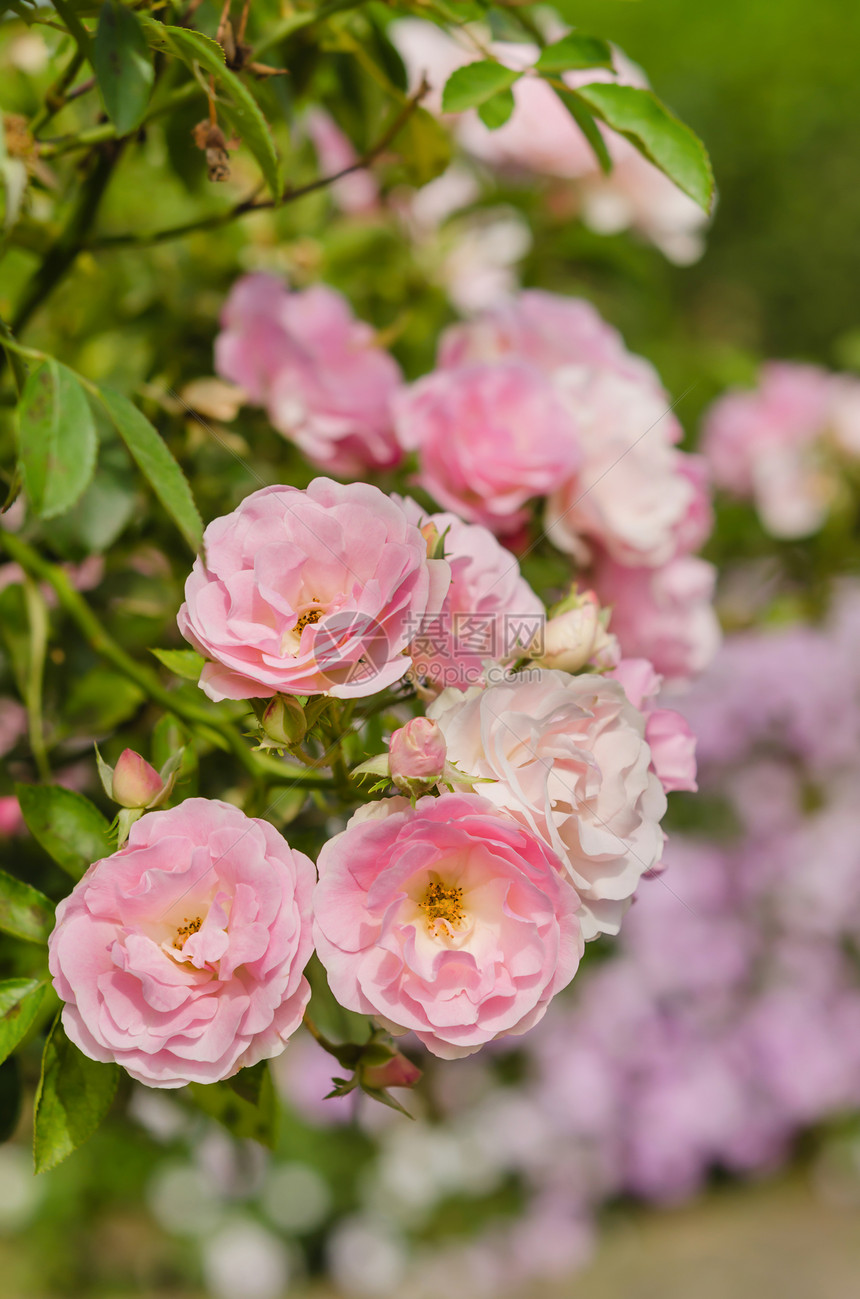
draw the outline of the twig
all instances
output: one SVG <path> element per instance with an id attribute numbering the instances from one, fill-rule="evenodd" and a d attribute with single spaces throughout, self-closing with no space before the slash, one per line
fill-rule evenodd
<path id="1" fill-rule="evenodd" d="M 215 229 L 249 213 L 270 209 L 288 202 L 293 202 L 326 187 L 355 172 L 370 167 L 393 141 L 429 91 L 429 86 L 425 81 L 409 99 L 377 142 L 360 158 L 346 167 L 296 188 L 287 188 L 279 199 L 257 200 L 253 195 L 226 211 L 183 224 L 147 234 L 128 233 L 103 236 L 84 245 L 91 250 L 125 246 L 143 247 L 161 243 L 190 234 Z"/>

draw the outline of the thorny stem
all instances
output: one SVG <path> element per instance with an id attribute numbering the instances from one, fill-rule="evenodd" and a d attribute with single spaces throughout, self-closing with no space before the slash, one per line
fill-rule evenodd
<path id="1" fill-rule="evenodd" d="M 330 780 L 306 769 L 252 753 L 236 730 L 228 723 L 213 717 L 206 710 L 175 695 L 164 687 L 155 672 L 138 663 L 112 638 L 88 604 L 74 587 L 63 569 L 42 558 L 35 549 L 15 534 L 0 531 L 0 542 L 10 556 L 32 577 L 48 583 L 56 594 L 59 604 L 78 626 L 93 650 L 136 684 L 151 699 L 197 730 L 200 734 L 222 747 L 224 742 L 249 775 L 256 779 L 264 776 L 272 783 L 302 786 L 329 786 Z"/>
<path id="2" fill-rule="evenodd" d="M 242 201 L 227 211 L 184 224 L 148 234 L 129 233 L 104 236 L 86 244 L 86 248 L 97 249 L 125 246 L 142 247 L 161 243 L 190 234 L 217 228 L 249 213 L 270 209 L 285 203 L 295 201 L 330 185 L 354 172 L 367 168 L 385 151 L 415 111 L 428 92 L 429 87 L 425 81 L 416 93 L 412 95 L 377 142 L 358 160 L 334 173 L 324 176 L 297 188 L 287 188 L 278 200 L 257 200 L 254 196 Z"/>

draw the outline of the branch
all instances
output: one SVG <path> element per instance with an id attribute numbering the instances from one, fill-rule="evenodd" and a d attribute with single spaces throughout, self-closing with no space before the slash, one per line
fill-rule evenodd
<path id="1" fill-rule="evenodd" d="M 100 249 L 125 246 L 141 247 L 154 245 L 190 234 L 217 228 L 247 214 L 277 207 L 284 203 L 293 202 L 321 189 L 326 188 L 348 175 L 371 166 L 389 146 L 415 111 L 430 89 L 425 81 L 407 101 L 380 138 L 361 158 L 334 173 L 322 177 L 296 188 L 287 188 L 279 199 L 258 200 L 253 195 L 224 212 L 148 234 L 128 233 L 104 236 L 85 244 L 88 249 Z"/>

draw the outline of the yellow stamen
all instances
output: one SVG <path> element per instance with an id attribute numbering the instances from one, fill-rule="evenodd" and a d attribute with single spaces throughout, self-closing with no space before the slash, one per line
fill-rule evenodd
<path id="1" fill-rule="evenodd" d="M 193 933 L 198 932 L 202 925 L 202 918 L 198 916 L 191 920 L 187 917 L 184 918 L 185 923 L 177 928 L 176 938 L 174 939 L 173 946 L 175 949 L 181 951 L 187 938 Z"/>
<path id="2" fill-rule="evenodd" d="M 462 903 L 463 889 L 456 886 L 447 886 L 439 882 L 431 882 L 423 899 L 418 905 L 425 914 L 431 932 L 435 933 L 438 923 L 452 930 L 460 928 L 466 918 Z"/>

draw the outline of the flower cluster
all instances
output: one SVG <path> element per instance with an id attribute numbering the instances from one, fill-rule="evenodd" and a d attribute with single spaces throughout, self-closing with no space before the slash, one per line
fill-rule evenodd
<path id="1" fill-rule="evenodd" d="M 326 1046 L 351 1077 L 335 1080 L 338 1096 L 358 1087 L 378 1097 L 418 1071 L 379 1035 L 409 1032 L 432 1053 L 447 1060 L 532 1029 L 576 972 L 587 940 L 616 933 L 642 879 L 661 868 L 667 791 L 695 788 L 694 742 L 686 720 L 659 700 L 662 672 L 685 677 L 703 658 L 683 597 L 636 630 L 636 596 L 627 594 L 608 610 L 600 585 L 615 570 L 638 591 L 666 585 L 707 531 L 709 515 L 699 462 L 676 449 L 680 430 L 656 375 L 585 302 L 535 292 L 444 334 L 437 371 L 409 387 L 338 296 L 325 287 L 293 294 L 274 280 L 253 275 L 233 288 L 217 348 L 218 364 L 309 456 L 344 477 L 416 450 L 419 484 L 444 510 L 365 483 L 316 478 L 306 487 L 266 486 L 208 525 L 178 613 L 178 629 L 202 659 L 198 685 L 213 702 L 253 710 L 262 760 L 277 766 L 285 751 L 333 802 L 315 868 L 270 825 L 216 799 L 191 798 L 168 808 L 183 755 L 177 753 L 159 772 L 131 750 L 100 768 L 106 792 L 121 805 L 119 851 L 95 863 L 59 910 L 49 952 L 68 1034 L 89 1056 L 121 1062 L 134 1077 L 157 1088 L 219 1080 L 280 1052 L 305 1015 L 310 989 L 302 971 L 314 949 L 336 1001 L 375 1024 L 367 1042 Z M 504 541 L 532 525 L 534 501 L 545 501 L 547 534 L 596 585 L 583 592 L 575 585 L 548 611 Z M 641 656 L 649 628 L 654 652 Z"/>
<path id="2" fill-rule="evenodd" d="M 819 530 L 846 492 L 845 468 L 860 461 L 860 382 L 856 377 L 830 373 L 816 366 L 774 361 L 762 366 L 755 389 L 733 390 L 718 399 L 706 414 L 702 444 L 716 485 L 736 497 L 753 500 L 765 530 L 776 538 L 803 538 Z"/>
<path id="3" fill-rule="evenodd" d="M 661 1204 L 678 1204 L 700 1191 L 713 1170 L 744 1176 L 771 1172 L 789 1156 L 798 1133 L 854 1110 L 860 1102 L 860 1006 L 855 957 L 860 929 L 860 858 L 856 798 L 860 685 L 856 652 L 860 589 L 854 582 L 841 589 L 829 624 L 735 635 L 683 704 L 700 737 L 702 785 L 712 798 L 724 798 L 739 828 L 721 844 L 680 836 L 669 847 L 670 878 L 645 881 L 610 958 L 585 969 L 518 1052 L 516 1082 L 493 1066 L 504 1050 L 431 1078 L 434 1108 L 416 1124 L 377 1127 L 378 1152 L 365 1182 L 361 1212 L 334 1226 L 328 1254 L 336 1279 L 343 1277 L 348 1242 L 356 1236 L 386 1246 L 395 1262 L 375 1293 L 433 1296 L 442 1284 L 457 1297 L 520 1293 L 569 1275 L 590 1259 L 601 1207 L 623 1195 Z M 492 1217 L 471 1237 L 432 1240 L 436 1206 L 453 1194 L 486 1204 L 513 1182 L 521 1189 L 522 1203 L 515 1217 Z M 327 1116 L 306 1101 L 293 1073 L 283 1073 L 287 1095 L 317 1124 Z"/>

